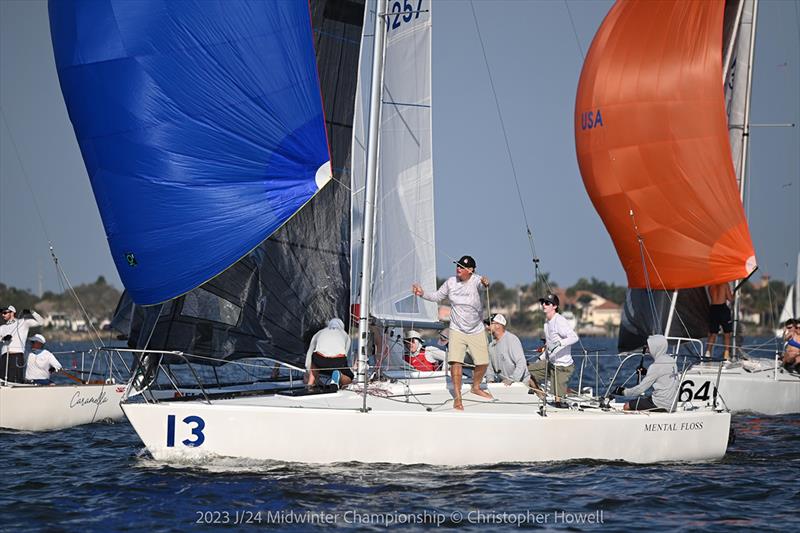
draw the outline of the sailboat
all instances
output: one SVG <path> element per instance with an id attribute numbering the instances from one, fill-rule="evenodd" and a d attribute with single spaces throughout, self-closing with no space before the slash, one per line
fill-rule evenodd
<path id="1" fill-rule="evenodd" d="M 778 324 L 778 328 L 775 329 L 774 333 L 776 337 L 782 337 L 784 330 L 784 325 L 788 319 L 796 318 L 800 316 L 800 252 L 798 255 L 795 280 L 790 286 L 779 317 Z"/>
<path id="2" fill-rule="evenodd" d="M 113 0 L 105 3 L 52 3 L 50 12 L 61 84 L 123 283 L 145 316 L 130 329 L 143 356 L 123 410 L 151 455 L 158 460 L 194 461 L 217 457 L 323 463 L 355 461 L 452 465 L 563 460 L 586 458 L 640 463 L 719 460 L 726 453 L 731 415 L 678 402 L 669 413 L 628 413 L 589 398 L 574 398 L 569 408 L 550 406 L 522 386 L 488 385 L 497 402 L 465 395 L 465 412 L 454 411 L 452 395 L 440 382 L 370 382 L 370 325 L 425 321 L 427 304 L 410 297 L 409 284 L 395 290 L 393 264 L 380 259 L 395 246 L 417 249 L 410 241 L 431 239 L 432 227 L 409 211 L 375 214 L 395 197 L 407 210 L 419 198 L 431 201 L 427 183 L 431 180 L 429 73 L 417 73 L 417 60 L 430 65 L 431 1 L 421 0 L 403 10 L 399 3 L 327 1 L 263 3 L 133 3 Z M 296 366 L 304 359 L 304 341 L 332 316 L 347 316 L 351 280 L 360 278 L 358 378 L 349 388 L 250 394 L 211 394 L 159 401 L 145 394 L 155 375 L 174 363 L 222 370 L 246 357 L 263 356 Z M 345 176 L 364 167 L 364 200 L 351 208 L 361 223 L 364 244 L 355 279 L 350 274 L 349 200 Z M 400 227 L 388 243 L 378 228 L 384 215 Z M 401 145 L 396 160 L 388 149 L 393 128 Z M 412 268 L 421 279 L 433 261 L 430 257 Z M 471 442 L 478 438 L 478 446 L 452 446 L 445 443 Z M 388 69 L 409 69 L 393 79 Z M 370 91 L 357 94 L 356 79 Z M 355 75 L 369 64 L 370 77 Z M 539 446 L 542 441 L 560 442 L 559 446 Z M 407 138 L 417 145 L 405 152 Z"/>
<path id="3" fill-rule="evenodd" d="M 789 373 L 782 367 L 777 349 L 770 358 L 741 346 L 733 351 L 736 358 L 733 362 L 716 363 L 705 361 L 690 368 L 681 384 L 681 396 L 711 403 L 716 397 L 718 402 L 733 413 L 753 413 L 767 415 L 800 414 L 800 376 Z M 749 117 L 754 50 L 757 24 L 758 0 L 727 1 L 726 8 L 724 41 L 726 48 L 725 76 L 724 74 L 729 134 L 733 162 L 741 199 L 744 201 L 748 171 L 747 165 L 750 123 Z M 738 337 L 740 306 L 737 292 L 734 304 L 734 345 Z"/>
<path id="4" fill-rule="evenodd" d="M 618 345 L 622 351 L 642 347 L 647 334 L 664 332 L 684 346 L 707 334 L 707 301 L 705 286 L 746 279 L 755 271 L 756 261 L 741 199 L 744 189 L 749 121 L 749 101 L 756 6 L 754 0 L 734 0 L 695 4 L 687 2 L 661 2 L 620 9 L 630 18 L 619 17 L 620 34 L 598 34 L 592 52 L 602 53 L 602 59 L 587 58 L 576 107 L 582 114 L 580 129 L 576 127 L 576 147 L 585 186 L 612 239 L 628 278 L 628 291 Z M 800 380 L 782 373 L 776 360 L 752 360 L 726 364 L 704 363 L 689 368 L 681 384 L 680 400 L 719 403 L 734 412 L 749 411 L 772 414 L 800 412 Z M 654 36 L 637 48 L 621 46 L 626 35 L 637 36 L 656 21 L 685 22 L 695 30 L 690 41 L 680 32 Z"/>

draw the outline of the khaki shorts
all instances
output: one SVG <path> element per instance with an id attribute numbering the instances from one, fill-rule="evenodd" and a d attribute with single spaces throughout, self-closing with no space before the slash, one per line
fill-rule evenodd
<path id="1" fill-rule="evenodd" d="M 489 363 L 488 344 L 486 335 L 483 331 L 475 334 L 467 334 L 451 329 L 449 340 L 448 363 L 463 363 L 468 350 L 476 366 L 486 365 Z"/>
<path id="2" fill-rule="evenodd" d="M 543 360 L 539 360 L 527 366 L 532 377 L 540 386 L 544 387 L 545 375 L 545 368 L 546 366 L 550 378 L 554 383 L 553 393 L 557 396 L 561 396 L 566 394 L 568 382 L 575 369 L 574 365 L 564 366 L 557 366 L 552 363 L 548 364 Z"/>

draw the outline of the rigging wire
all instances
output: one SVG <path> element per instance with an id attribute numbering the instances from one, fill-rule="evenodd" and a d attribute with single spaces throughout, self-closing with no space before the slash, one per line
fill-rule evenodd
<path id="1" fill-rule="evenodd" d="M 634 212 L 632 208 L 629 208 L 629 214 L 638 243 L 643 270 L 644 280 L 653 318 L 652 330 L 654 333 L 658 333 L 657 315 L 653 292 L 650 281 L 649 274 L 645 257 L 646 249 L 643 238 L 639 231 L 638 225 L 636 222 Z"/>
<path id="2" fill-rule="evenodd" d="M 470 0 L 471 10 L 487 73 L 505 145 L 520 204 L 525 225 L 532 259 L 534 266 L 534 281 L 540 280 L 539 259 L 536 253 L 533 236 L 528 219 L 516 169 L 511 149 L 505 124 L 499 102 L 484 43 L 478 21 L 473 0 Z M 551 291 L 549 285 L 546 279 L 541 279 L 547 287 L 547 292 Z"/>
<path id="3" fill-rule="evenodd" d="M 104 346 L 101 335 L 96 328 L 88 312 L 63 268 L 61 266 L 58 258 L 55 253 L 53 244 L 44 219 L 41 208 L 33 189 L 29 175 L 26 169 L 17 144 L 11 130 L 4 110 L 0 107 L 0 116 L 2 116 L 2 121 L 8 132 L 10 141 L 25 183 L 30 194 L 32 203 L 36 212 L 39 224 L 45 237 L 48 242 L 49 251 L 56 270 L 58 282 L 63 292 L 68 291 L 78 305 L 81 314 L 92 334 L 91 341 L 93 346 L 96 348 Z"/>
<path id="4" fill-rule="evenodd" d="M 573 32 L 580 54 L 582 60 L 585 59 L 585 56 L 582 45 L 580 41 L 579 37 L 573 17 L 567 0 L 564 0 L 564 3 Z"/>

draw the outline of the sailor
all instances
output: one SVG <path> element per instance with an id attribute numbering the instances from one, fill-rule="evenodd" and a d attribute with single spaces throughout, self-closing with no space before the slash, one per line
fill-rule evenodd
<path id="1" fill-rule="evenodd" d="M 31 350 L 28 355 L 27 364 L 25 375 L 25 380 L 39 385 L 49 385 L 53 384 L 50 378 L 51 367 L 56 372 L 61 370 L 62 366 L 53 354 L 44 348 L 46 341 L 45 337 L 40 334 L 36 334 L 31 337 Z"/>
<path id="2" fill-rule="evenodd" d="M 413 294 L 429 301 L 439 302 L 446 298 L 450 301 L 451 311 L 448 362 L 454 387 L 454 410 L 464 410 L 461 391 L 462 377 L 462 367 L 468 350 L 476 366 L 473 375 L 471 392 L 484 398 L 494 399 L 489 392 L 480 389 L 480 384 L 489 364 L 488 345 L 482 321 L 483 307 L 479 292 L 480 286 L 489 287 L 488 277 L 475 275 L 476 262 L 473 257 L 466 255 L 456 261 L 456 275 L 447 279 L 436 292 L 428 293 L 416 282 L 412 286 Z"/>
<path id="3" fill-rule="evenodd" d="M 2 318 L 0 329 L 0 341 L 2 345 L 0 349 L 0 378 L 10 382 L 22 383 L 24 379 L 25 360 L 24 355 L 29 329 L 33 327 L 44 325 L 44 320 L 37 312 L 26 309 L 22 311 L 21 319 L 16 317 L 16 308 L 12 305 L 1 308 Z"/>
<path id="4" fill-rule="evenodd" d="M 578 342 L 579 338 L 567 320 L 558 312 L 560 302 L 558 296 L 554 294 L 549 294 L 539 300 L 543 308 L 545 319 L 544 327 L 546 348 L 542 353 L 538 361 L 529 366 L 534 390 L 542 389 L 539 384 L 543 384 L 546 377 L 551 379 L 555 386 L 554 391 L 556 402 L 560 402 L 560 396 L 566 394 L 568 382 L 574 371 L 574 364 L 571 354 L 571 345 Z"/>
<path id="5" fill-rule="evenodd" d="M 521 382 L 527 385 L 530 379 L 530 375 L 521 342 L 517 336 L 506 329 L 507 321 L 503 314 L 494 314 L 491 318 L 489 327 L 493 339 L 489 344 L 490 359 L 495 376 L 495 380 L 504 383 L 507 387 L 516 382 Z"/>
<path id="6" fill-rule="evenodd" d="M 650 356 L 653 357 L 653 361 L 649 367 L 645 376 L 637 386 L 629 388 L 622 386 L 617 386 L 611 394 L 628 397 L 639 396 L 652 386 L 653 391 L 651 396 L 640 397 L 625 404 L 624 410 L 631 410 L 665 412 L 671 411 L 674 400 L 678 390 L 679 376 L 675 360 L 667 354 L 668 344 L 666 337 L 662 335 L 651 335 L 647 341 Z"/>
<path id="7" fill-rule="evenodd" d="M 308 371 L 308 386 L 314 386 L 317 382 L 320 373 L 329 376 L 333 382 L 342 387 L 350 384 L 355 377 L 348 364 L 347 355 L 349 351 L 351 342 L 350 336 L 344 329 L 344 324 L 340 318 L 332 318 L 326 327 L 317 332 L 311 340 L 307 353 L 305 366 Z"/>
<path id="8" fill-rule="evenodd" d="M 409 330 L 405 333 L 404 340 L 404 360 L 416 370 L 427 372 L 439 370 L 442 360 L 437 360 L 433 353 L 429 353 L 419 333 L 414 330 Z"/>
<path id="9" fill-rule="evenodd" d="M 732 291 L 728 283 L 721 283 L 707 287 L 710 303 L 708 319 L 709 327 L 709 334 L 705 357 L 712 358 L 719 328 L 723 330 L 724 341 L 723 360 L 729 360 L 730 356 L 729 352 L 733 327 L 730 308 L 728 306 L 728 302 L 732 303 L 734 299 Z"/>
<path id="10" fill-rule="evenodd" d="M 782 362 L 785 369 L 790 372 L 798 372 L 800 369 L 800 323 L 797 319 L 789 318 L 785 323 L 783 337 L 785 344 L 784 351 L 782 357 Z"/>

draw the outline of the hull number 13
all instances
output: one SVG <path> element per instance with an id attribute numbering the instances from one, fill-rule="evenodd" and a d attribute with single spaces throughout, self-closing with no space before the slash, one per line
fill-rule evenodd
<path id="1" fill-rule="evenodd" d="M 202 445 L 205 439 L 203 431 L 205 427 L 205 422 L 201 417 L 192 415 L 184 418 L 182 422 L 189 426 L 192 438 L 188 438 L 181 441 L 182 444 L 188 447 L 198 447 Z M 175 433 L 176 419 L 175 415 L 168 415 L 167 420 L 167 438 L 166 447 L 175 447 Z"/>

